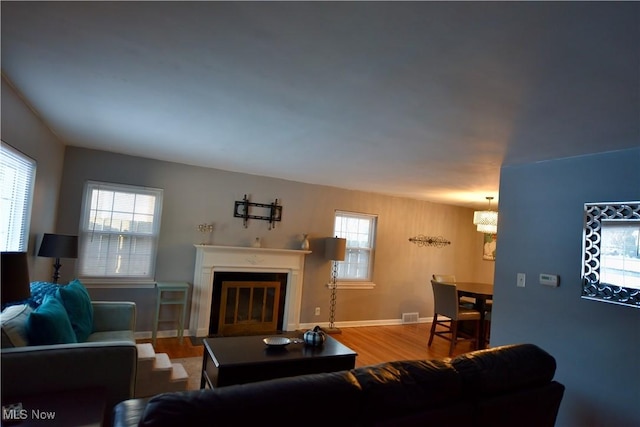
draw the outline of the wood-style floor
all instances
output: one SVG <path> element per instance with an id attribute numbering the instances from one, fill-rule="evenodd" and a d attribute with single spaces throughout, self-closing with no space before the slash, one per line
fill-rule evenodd
<path id="1" fill-rule="evenodd" d="M 419 324 L 342 328 L 342 334 L 335 334 L 331 336 L 358 353 L 356 363 L 357 367 L 397 360 L 430 359 L 440 359 L 448 357 L 449 342 L 435 336 L 431 347 L 427 347 L 430 323 L 421 323 Z M 171 359 L 176 358 L 203 356 L 203 345 L 194 345 L 189 337 L 185 337 L 181 346 L 177 338 L 158 338 L 154 351 L 161 353 L 167 353 Z M 454 356 L 473 350 L 472 346 L 468 341 L 457 344 Z M 140 340 L 137 342 L 150 342 L 150 340 Z"/>

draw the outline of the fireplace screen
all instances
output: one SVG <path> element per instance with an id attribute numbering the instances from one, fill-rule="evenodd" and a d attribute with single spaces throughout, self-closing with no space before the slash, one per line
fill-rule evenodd
<path id="1" fill-rule="evenodd" d="M 225 281 L 222 286 L 222 302 L 219 320 L 219 333 L 223 335 L 233 335 L 253 333 L 268 333 L 276 330 L 278 321 L 277 317 L 280 288 L 280 282 L 247 282 Z"/>
<path id="2" fill-rule="evenodd" d="M 225 336 L 262 334 L 273 333 L 281 330 L 284 310 L 284 295 L 286 287 L 286 274 L 232 273 L 225 273 L 214 276 L 214 290 L 210 326 L 210 335 Z"/>

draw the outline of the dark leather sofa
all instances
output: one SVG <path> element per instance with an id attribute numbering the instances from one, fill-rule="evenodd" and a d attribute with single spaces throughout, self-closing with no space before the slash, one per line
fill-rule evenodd
<path id="1" fill-rule="evenodd" d="M 233 426 L 255 425 L 268 426 L 431 426 L 542 427 L 554 425 L 565 387 L 553 379 L 556 367 L 555 358 L 533 344 L 519 344 L 468 353 L 452 359 L 389 362 L 340 372 L 306 375 L 204 390 L 161 394 L 149 399 L 132 399 L 119 403 L 114 410 L 115 426 L 185 426 L 200 425 Z"/>

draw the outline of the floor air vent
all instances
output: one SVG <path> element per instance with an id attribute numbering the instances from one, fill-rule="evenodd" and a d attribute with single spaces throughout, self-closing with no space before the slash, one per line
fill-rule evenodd
<path id="1" fill-rule="evenodd" d="M 415 312 L 413 313 L 403 313 L 402 316 L 402 323 L 405 324 L 414 323 L 418 323 L 419 319 L 419 313 Z"/>

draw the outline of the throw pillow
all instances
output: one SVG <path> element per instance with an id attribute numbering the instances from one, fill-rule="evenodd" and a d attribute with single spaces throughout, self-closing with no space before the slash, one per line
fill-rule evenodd
<path id="1" fill-rule="evenodd" d="M 60 287 L 56 293 L 56 295 L 62 302 L 66 310 L 73 329 L 76 336 L 77 342 L 85 342 L 93 330 L 93 309 L 90 297 L 87 290 L 80 281 L 76 279 L 65 286 Z"/>
<path id="2" fill-rule="evenodd" d="M 0 320 L 2 331 L 2 348 L 21 347 L 28 345 L 27 326 L 27 320 L 30 313 L 34 310 L 27 304 L 9 306 L 0 313 Z"/>
<path id="3" fill-rule="evenodd" d="M 66 311 L 62 303 L 55 296 L 47 295 L 41 305 L 29 315 L 27 323 L 27 333 L 30 345 L 43 345 L 67 343 L 73 343 L 77 342 L 76 337 Z"/>
<path id="4" fill-rule="evenodd" d="M 60 286 L 56 283 L 36 281 L 30 283 L 31 296 L 26 302 L 34 309 L 41 305 L 47 295 L 54 295 Z"/>

